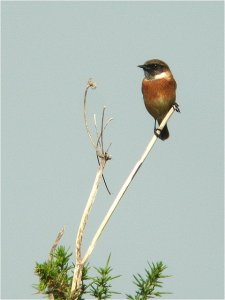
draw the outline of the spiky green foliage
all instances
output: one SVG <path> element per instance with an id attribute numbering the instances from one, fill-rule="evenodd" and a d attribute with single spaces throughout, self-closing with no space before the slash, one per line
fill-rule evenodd
<path id="1" fill-rule="evenodd" d="M 152 264 L 148 263 L 149 269 L 145 269 L 145 275 L 144 277 L 139 274 L 133 276 L 135 280 L 134 283 L 137 287 L 138 288 L 136 292 L 135 296 L 127 295 L 127 299 L 134 300 L 146 300 L 150 298 L 160 297 L 164 294 L 168 294 L 170 293 L 161 292 L 155 289 L 163 287 L 162 286 L 162 281 L 160 281 L 162 278 L 171 277 L 167 275 L 163 275 L 164 270 L 167 268 L 161 261 L 154 264 L 153 262 Z"/>
<path id="2" fill-rule="evenodd" d="M 111 255 L 110 254 L 104 267 L 94 268 L 97 272 L 97 274 L 95 277 L 91 277 L 89 278 L 91 281 L 89 293 L 97 299 L 99 300 L 111 298 L 113 294 L 120 294 L 116 292 L 111 290 L 111 281 L 121 276 L 119 275 L 115 276 L 111 276 L 112 269 L 109 265 Z"/>
<path id="3" fill-rule="evenodd" d="M 41 294 L 46 295 L 52 294 L 56 300 L 66 300 L 71 299 L 70 290 L 71 292 L 72 278 L 72 270 L 74 270 L 74 264 L 69 264 L 69 260 L 72 254 L 65 250 L 65 246 L 58 246 L 53 254 L 52 259 L 41 263 L 36 263 L 35 269 L 35 273 L 39 278 L 39 284 L 34 285 L 35 289 Z M 81 291 L 78 300 L 84 300 L 84 295 L 87 294 L 92 295 L 98 299 L 102 299 L 111 298 L 113 294 L 117 294 L 111 290 L 111 281 L 120 276 L 111 276 L 112 269 L 109 265 L 110 259 L 109 255 L 105 267 L 94 268 L 98 275 L 90 277 L 89 274 L 90 268 L 88 264 L 84 265 L 82 272 L 81 285 Z"/>
<path id="4" fill-rule="evenodd" d="M 72 254 L 62 246 L 58 246 L 54 252 L 51 259 L 42 263 L 36 263 L 35 269 L 35 273 L 39 278 L 39 284 L 33 285 L 39 293 L 46 296 L 52 294 L 55 300 L 69 300 L 73 298 L 70 294 L 72 283 L 72 277 L 74 269 L 74 264 L 69 261 Z M 104 267 L 94 267 L 96 274 L 95 276 L 90 276 L 90 268 L 88 264 L 85 265 L 82 272 L 80 296 L 78 296 L 78 300 L 84 300 L 84 295 L 90 295 L 100 300 L 111 298 L 114 294 L 121 294 L 112 290 L 112 281 L 121 276 L 112 276 L 112 269 L 110 266 L 110 254 Z M 134 275 L 134 284 L 138 287 L 135 296 L 127 295 L 127 299 L 134 300 L 145 300 L 156 297 L 160 297 L 164 294 L 170 294 L 168 293 L 160 292 L 158 289 L 162 287 L 161 279 L 168 277 L 170 277 L 163 274 L 166 268 L 166 266 L 161 262 L 157 262 L 156 264 L 152 263 L 153 264 L 148 263 L 148 269 L 145 269 L 145 276 L 141 276 L 140 274 Z"/>
<path id="5" fill-rule="evenodd" d="M 72 274 L 71 270 L 75 268 L 73 264 L 69 264 L 69 260 L 72 254 L 67 251 L 64 246 L 59 246 L 55 251 L 52 256 L 51 260 L 40 263 L 36 263 L 35 269 L 35 273 L 39 278 L 39 284 L 33 286 L 37 289 L 38 293 L 46 295 L 53 294 L 55 299 L 60 300 L 64 299 L 68 299 L 71 287 L 72 281 Z"/>

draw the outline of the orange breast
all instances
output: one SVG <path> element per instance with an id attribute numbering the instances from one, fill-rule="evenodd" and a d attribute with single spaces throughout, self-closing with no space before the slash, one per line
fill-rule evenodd
<path id="1" fill-rule="evenodd" d="M 154 80 L 149 80 L 145 78 L 142 83 L 142 90 L 144 101 L 146 108 L 151 115 L 156 119 L 158 120 L 162 120 L 166 114 L 175 102 L 176 96 L 176 83 L 173 77 L 172 78 L 166 79 L 165 78 Z"/>

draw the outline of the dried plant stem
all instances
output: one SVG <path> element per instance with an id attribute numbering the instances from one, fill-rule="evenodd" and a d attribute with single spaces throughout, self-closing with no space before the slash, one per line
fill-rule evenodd
<path id="1" fill-rule="evenodd" d="M 53 257 L 53 254 L 58 244 L 64 233 L 65 229 L 63 226 L 62 228 L 59 232 L 52 246 L 49 254 L 48 261 L 51 261 Z M 51 292 L 48 296 L 49 300 L 54 300 L 54 296 Z"/>
<path id="2" fill-rule="evenodd" d="M 89 80 L 86 87 L 85 91 L 84 100 L 84 117 L 85 127 L 91 143 L 94 148 L 96 149 L 96 146 L 93 139 L 88 125 L 87 110 L 86 108 L 87 98 L 88 89 L 90 88 L 94 89 L 96 88 L 96 84 L 91 80 Z"/>
<path id="3" fill-rule="evenodd" d="M 134 167 L 118 193 L 115 199 L 103 220 L 98 229 L 82 261 L 82 264 L 86 264 L 85 263 L 91 254 L 96 244 L 96 243 L 105 227 L 114 211 L 119 203 L 130 184 L 133 179 L 141 166 L 158 138 L 155 134 L 150 141 L 141 157 L 138 161 Z M 165 117 L 160 125 L 157 130 L 159 130 L 159 134 L 164 127 L 173 113 L 176 109 L 172 107 Z"/>
<path id="4" fill-rule="evenodd" d="M 65 229 L 63 226 L 62 228 L 59 232 L 54 242 L 49 254 L 48 260 L 50 261 L 52 258 L 54 252 L 58 244 L 64 233 Z"/>
<path id="5" fill-rule="evenodd" d="M 96 198 L 97 193 L 98 191 L 106 161 L 105 159 L 101 159 L 99 167 L 94 181 L 92 189 L 82 216 L 77 235 L 75 247 L 76 251 L 76 262 L 71 291 L 71 294 L 76 293 L 79 291 L 81 280 L 83 265 L 81 255 L 81 248 L 83 236 L 86 224 L 92 207 Z"/>

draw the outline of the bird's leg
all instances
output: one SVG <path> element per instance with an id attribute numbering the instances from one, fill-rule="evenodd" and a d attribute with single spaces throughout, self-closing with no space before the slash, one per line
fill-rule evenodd
<path id="1" fill-rule="evenodd" d="M 154 132 L 156 129 L 156 122 L 157 122 L 155 118 L 154 127 Z"/>

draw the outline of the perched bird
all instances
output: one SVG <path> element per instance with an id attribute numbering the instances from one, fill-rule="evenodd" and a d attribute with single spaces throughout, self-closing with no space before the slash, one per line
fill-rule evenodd
<path id="1" fill-rule="evenodd" d="M 173 105 L 176 105 L 175 101 L 176 99 L 176 82 L 172 74 L 168 65 L 164 62 L 158 59 L 153 59 L 147 61 L 142 65 L 137 66 L 144 70 L 145 77 L 142 82 L 142 90 L 145 106 L 147 110 L 152 116 L 155 120 L 154 132 L 161 140 L 165 140 L 169 137 L 169 133 L 167 124 L 159 134 L 157 134 L 156 129 L 156 120 L 160 126 L 160 124 L 165 116 Z"/>

